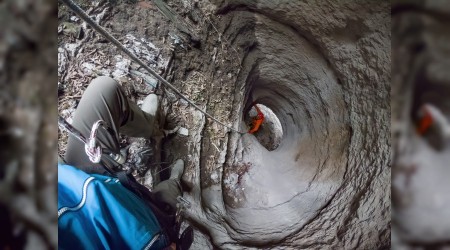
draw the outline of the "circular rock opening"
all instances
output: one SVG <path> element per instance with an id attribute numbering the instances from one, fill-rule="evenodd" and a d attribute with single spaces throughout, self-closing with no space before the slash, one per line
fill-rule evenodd
<path id="1" fill-rule="evenodd" d="M 272 151 L 276 149 L 280 145 L 283 134 L 283 130 L 280 121 L 274 112 L 268 107 L 259 103 L 254 104 L 244 116 L 244 121 L 247 126 L 249 131 L 254 130 L 255 124 L 258 117 L 258 112 L 263 113 L 264 119 L 260 126 L 258 130 L 252 133 L 256 138 L 262 146 L 264 146 L 267 150 Z"/>

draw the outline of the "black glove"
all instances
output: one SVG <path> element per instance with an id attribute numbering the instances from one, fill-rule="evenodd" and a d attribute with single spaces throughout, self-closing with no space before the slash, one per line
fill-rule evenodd
<path id="1" fill-rule="evenodd" d="M 176 245 L 177 245 L 177 250 L 188 250 L 190 247 L 193 241 L 194 237 L 193 228 L 190 226 L 188 226 L 181 235 Z"/>

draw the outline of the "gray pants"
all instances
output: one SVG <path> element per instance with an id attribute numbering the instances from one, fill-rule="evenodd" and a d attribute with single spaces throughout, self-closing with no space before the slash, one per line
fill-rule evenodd
<path id="1" fill-rule="evenodd" d="M 97 137 L 103 147 L 106 147 L 115 153 L 119 153 L 120 149 L 119 142 L 119 132 L 130 137 L 150 137 L 154 134 L 155 117 L 144 112 L 134 103 L 128 100 L 119 84 L 111 78 L 103 76 L 93 80 L 85 91 L 75 112 L 72 125 L 77 129 L 86 137 L 89 137 L 90 132 L 94 123 L 99 120 L 103 120 L 114 131 L 113 135 L 101 129 L 98 130 Z M 84 144 L 74 137 L 70 135 L 65 156 L 65 162 L 86 172 L 91 173 L 105 174 L 105 169 L 99 164 L 95 164 L 90 161 L 84 150 Z M 157 184 L 153 192 L 157 199 L 166 204 L 172 209 L 176 209 L 176 199 L 181 193 L 179 181 L 170 179 Z M 102 162 L 110 167 L 114 166 L 114 163 L 106 157 L 102 157 Z"/>

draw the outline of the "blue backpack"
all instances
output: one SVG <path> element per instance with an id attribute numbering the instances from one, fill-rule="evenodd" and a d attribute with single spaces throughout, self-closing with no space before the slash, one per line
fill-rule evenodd
<path id="1" fill-rule="evenodd" d="M 127 188 L 122 185 L 118 178 L 94 174 L 88 174 L 71 166 L 58 164 L 58 244 L 60 249 L 163 249 L 170 244 L 169 238 L 162 228 L 158 219 L 145 201 Z"/>

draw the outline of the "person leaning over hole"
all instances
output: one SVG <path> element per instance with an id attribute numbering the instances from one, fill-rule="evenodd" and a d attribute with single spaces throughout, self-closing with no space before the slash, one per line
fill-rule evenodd
<path id="1" fill-rule="evenodd" d="M 192 241 L 192 227 L 182 235 L 189 235 L 179 240 L 178 235 L 178 226 L 175 220 L 177 197 L 182 195 L 182 189 L 180 183 L 181 177 L 184 171 L 184 162 L 180 159 L 175 161 L 171 166 L 171 173 L 170 178 L 157 184 L 152 193 L 137 182 L 132 175 L 124 172 L 112 172 L 108 171 L 114 168 L 115 162 L 103 154 L 100 163 L 96 164 L 91 162 L 85 152 L 85 145 L 71 134 L 69 138 L 65 158 L 65 164 L 58 164 L 58 246 L 63 249 L 187 249 Z M 98 129 L 97 138 L 101 145 L 117 155 L 120 151 L 119 142 L 119 132 L 132 137 L 151 137 L 161 133 L 155 124 L 156 113 L 158 106 L 157 96 L 153 93 L 146 97 L 141 109 L 134 103 L 127 99 L 120 85 L 110 77 L 98 77 L 92 81 L 84 93 L 75 112 L 72 126 L 88 139 L 92 126 L 99 120 L 103 120 L 111 129 L 110 133 L 103 129 Z"/>

